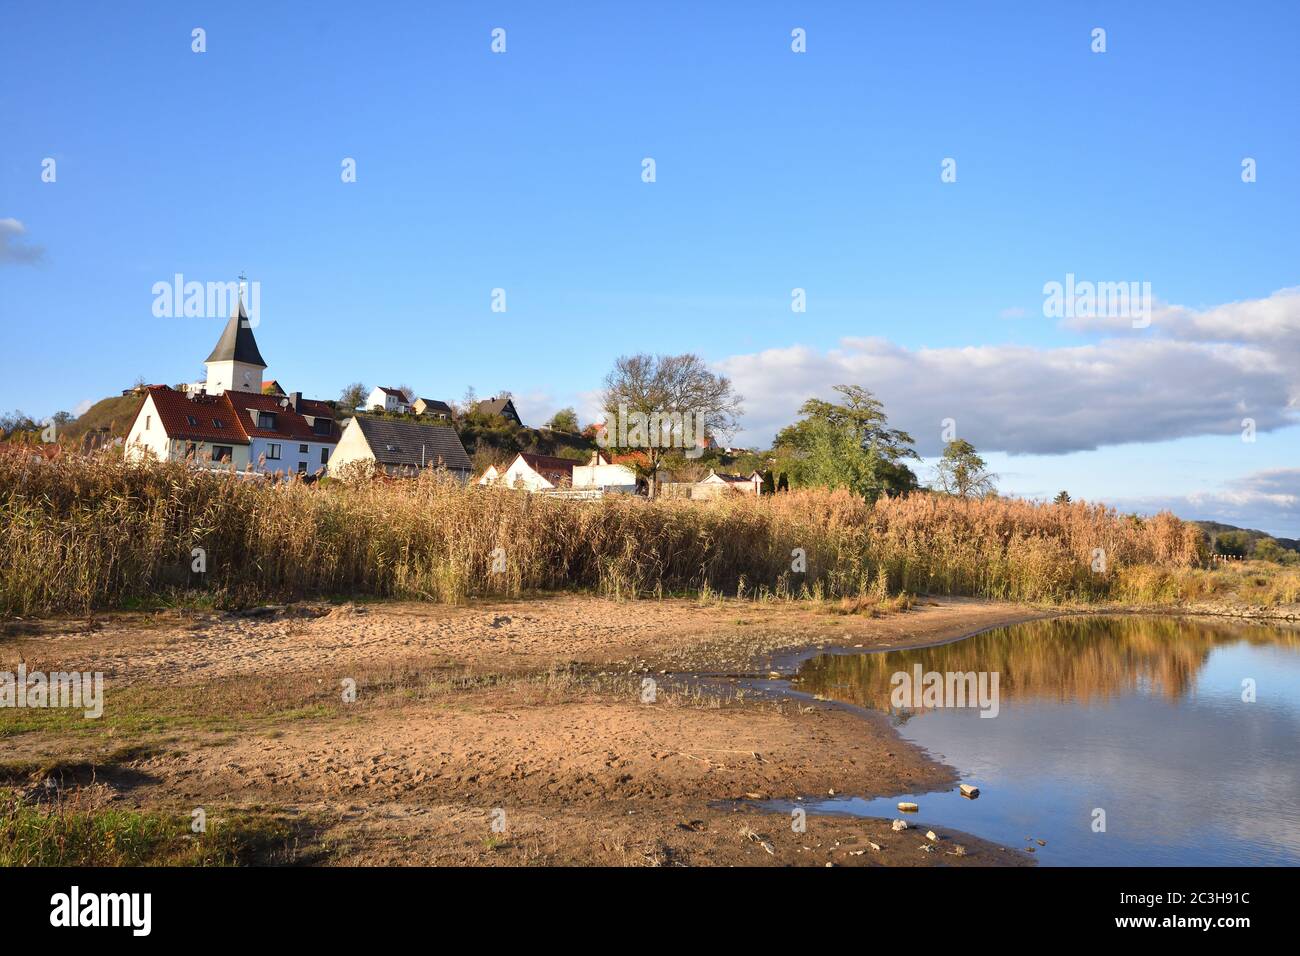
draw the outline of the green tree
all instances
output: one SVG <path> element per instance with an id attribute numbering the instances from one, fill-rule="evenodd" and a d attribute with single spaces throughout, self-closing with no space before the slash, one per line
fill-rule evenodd
<path id="1" fill-rule="evenodd" d="M 936 468 L 936 484 L 939 491 L 965 498 L 983 497 L 995 490 L 994 475 L 987 470 L 986 462 L 969 442 L 963 439 L 956 439 L 947 443 L 942 456 Z"/>
<path id="2" fill-rule="evenodd" d="M 1265 537 L 1256 541 L 1253 550 L 1252 555 L 1255 559 L 1260 560 L 1280 563 L 1283 559 L 1287 552 L 1276 540 L 1270 537 Z"/>
<path id="3" fill-rule="evenodd" d="M 570 433 L 579 433 L 578 417 L 573 407 L 566 407 L 556 412 L 545 426 L 552 430 Z"/>
<path id="4" fill-rule="evenodd" d="M 882 404 L 867 388 L 856 385 L 836 385 L 833 390 L 844 398 L 840 404 L 816 398 L 808 399 L 799 409 L 801 420 L 781 430 L 774 440 L 774 451 L 796 486 L 844 487 L 871 501 L 880 496 L 905 493 L 919 487 L 916 475 L 905 463 L 907 459 L 918 459 L 911 435 L 890 427 Z"/>
<path id="5" fill-rule="evenodd" d="M 1054 503 L 1058 505 L 1067 505 L 1071 503 L 1072 499 L 1068 492 L 1062 489 L 1054 498 Z"/>
<path id="6" fill-rule="evenodd" d="M 1214 543 L 1215 551 L 1222 555 L 1243 558 L 1249 553 L 1251 542 L 1250 536 L 1242 530 L 1220 532 L 1215 538 Z"/>

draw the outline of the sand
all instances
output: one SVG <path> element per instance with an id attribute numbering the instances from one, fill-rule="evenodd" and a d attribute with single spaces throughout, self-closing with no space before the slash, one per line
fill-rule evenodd
<path id="1" fill-rule="evenodd" d="M 103 762 L 103 753 L 128 743 L 149 748 L 127 762 L 97 769 L 94 782 L 118 805 L 176 809 L 254 809 L 303 821 L 302 861 L 328 864 L 899 865 L 1024 865 L 1027 855 L 947 832 L 931 853 L 921 830 L 892 833 L 887 822 L 809 815 L 803 834 L 783 815 L 757 811 L 750 800 L 842 794 L 875 796 L 955 787 L 954 772 L 898 737 L 882 717 L 798 700 L 714 695 L 680 679 L 687 670 L 761 675 L 796 649 L 820 646 L 902 647 L 945 640 L 1044 614 L 1031 608 L 949 598 L 883 617 L 832 614 L 814 604 L 680 600 L 621 602 L 581 595 L 449 606 L 409 603 L 302 605 L 245 615 L 182 612 L 112 614 L 89 621 L 18 622 L 0 641 L 0 668 L 102 670 L 108 683 L 104 722 L 69 733 L 36 728 L 1 738 L 5 759 Z M 654 703 L 642 702 L 644 676 L 660 682 Z M 341 689 L 350 680 L 357 698 L 345 702 Z"/>

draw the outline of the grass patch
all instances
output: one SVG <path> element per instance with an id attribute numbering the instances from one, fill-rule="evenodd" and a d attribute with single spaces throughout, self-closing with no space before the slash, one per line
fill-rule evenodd
<path id="1" fill-rule="evenodd" d="M 241 812 L 207 816 L 207 832 L 192 833 L 190 816 L 166 812 L 80 806 L 75 794 L 51 806 L 28 802 L 15 790 L 0 790 L 0 866 L 232 866 L 299 862 L 299 825 L 274 816 Z"/>

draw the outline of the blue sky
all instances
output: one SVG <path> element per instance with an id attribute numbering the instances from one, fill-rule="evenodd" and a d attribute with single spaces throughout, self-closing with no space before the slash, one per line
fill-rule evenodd
<path id="1" fill-rule="evenodd" d="M 748 400 L 742 443 L 765 445 L 802 399 L 851 374 L 881 394 L 894 418 L 933 452 L 943 416 L 988 452 L 1005 491 L 1034 496 L 1069 490 L 1146 510 L 1160 506 L 1300 536 L 1299 297 L 1278 294 L 1300 285 L 1299 7 L 1289 3 L 890 4 L 312 4 L 7 4 L 0 17 L 0 262 L 0 306 L 7 348 L 0 407 L 42 415 L 113 393 L 135 381 L 194 380 L 222 320 L 153 317 L 151 286 L 172 277 L 225 282 L 244 270 L 262 286 L 260 344 L 272 377 L 307 394 L 333 398 L 345 383 L 412 384 L 423 394 L 451 399 L 509 388 L 534 423 L 566 404 L 593 413 L 592 394 L 619 353 L 695 351 L 732 375 Z M 1163 310 L 1150 330 L 1118 332 L 1044 318 L 1042 285 L 1069 273 L 1096 281 L 1148 281 Z M 1240 440 L 1242 416 L 1261 422 L 1255 443 Z M 491 289 L 506 289 L 508 312 L 490 311 Z M 1209 332 L 1197 317 L 1236 304 Z M 807 53 L 791 52 L 791 29 L 806 29 Z M 794 287 L 807 289 L 807 313 L 790 311 Z M 357 183 L 340 182 L 343 158 L 356 159 Z M 506 54 L 491 53 L 491 30 L 506 29 Z M 957 160 L 957 182 L 940 182 L 941 161 Z M 192 28 L 206 29 L 207 52 L 191 52 Z M 1258 181 L 1241 182 L 1242 158 L 1257 161 Z M 1093 28 L 1106 29 L 1106 53 L 1091 52 Z M 56 159 L 57 182 L 40 181 L 44 158 Z M 656 182 L 641 181 L 642 158 L 656 160 Z"/>

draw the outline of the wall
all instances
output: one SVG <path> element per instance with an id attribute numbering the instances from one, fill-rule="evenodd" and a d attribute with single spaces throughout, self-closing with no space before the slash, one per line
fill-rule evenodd
<path id="1" fill-rule="evenodd" d="M 348 464 L 358 461 L 373 461 L 375 457 L 355 419 L 348 419 L 343 428 L 342 435 L 330 459 L 326 474 L 337 477 L 339 470 Z"/>

